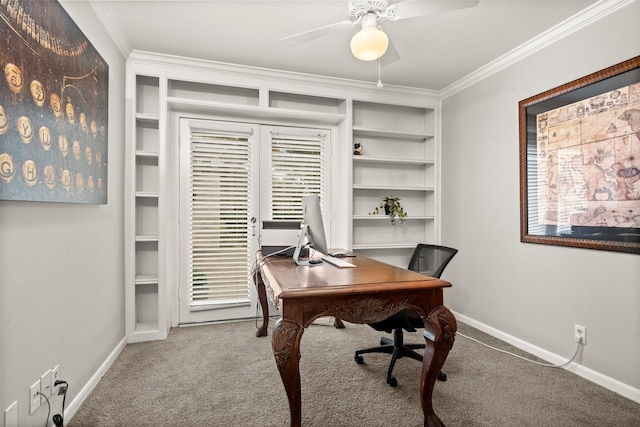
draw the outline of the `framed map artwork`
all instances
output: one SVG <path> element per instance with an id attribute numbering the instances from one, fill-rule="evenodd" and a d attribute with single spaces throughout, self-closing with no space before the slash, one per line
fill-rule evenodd
<path id="1" fill-rule="evenodd" d="M 640 254 L 640 56 L 639 56 L 519 102 L 521 242 L 525 242 L 624 252 Z"/>
<path id="2" fill-rule="evenodd" d="M 107 204 L 107 191 L 108 65 L 58 2 L 54 0 L 0 0 L 0 64 L 4 75 L 0 77 L 0 200 L 15 200 Z"/>

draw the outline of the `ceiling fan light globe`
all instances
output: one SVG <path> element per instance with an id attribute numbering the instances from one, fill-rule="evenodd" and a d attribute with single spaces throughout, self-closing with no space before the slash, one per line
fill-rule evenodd
<path id="1" fill-rule="evenodd" d="M 388 48 L 389 40 L 387 34 L 374 26 L 369 26 L 364 28 L 353 36 L 350 44 L 353 55 L 358 59 L 365 61 L 370 61 L 375 60 L 383 56 Z"/>

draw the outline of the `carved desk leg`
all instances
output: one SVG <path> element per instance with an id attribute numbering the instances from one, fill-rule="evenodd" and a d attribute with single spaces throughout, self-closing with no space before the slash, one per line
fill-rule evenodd
<path id="1" fill-rule="evenodd" d="M 433 388 L 439 373 L 443 365 L 454 342 L 457 329 L 457 324 L 454 316 L 445 306 L 439 306 L 432 310 L 425 321 L 425 326 L 424 335 L 426 343 L 423 359 L 421 382 L 421 403 L 424 415 L 424 426 L 445 426 L 433 410 L 432 402 Z"/>
<path id="2" fill-rule="evenodd" d="M 263 315 L 263 323 L 256 333 L 256 337 L 267 336 L 268 321 L 269 313 L 269 307 L 266 294 L 266 289 L 265 284 L 260 273 L 256 272 L 254 276 L 254 283 L 257 289 L 259 300 L 261 307 Z"/>
<path id="3" fill-rule="evenodd" d="M 299 368 L 300 352 L 300 343 L 304 328 L 292 321 L 281 318 L 277 321 L 273 331 L 272 344 L 273 351 L 277 366 L 285 388 L 288 397 L 291 420 L 291 427 L 301 427 L 301 385 Z"/>

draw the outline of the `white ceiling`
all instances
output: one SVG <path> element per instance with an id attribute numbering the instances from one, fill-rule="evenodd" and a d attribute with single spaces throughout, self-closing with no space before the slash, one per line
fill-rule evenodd
<path id="1" fill-rule="evenodd" d="M 174 1 L 96 0 L 91 3 L 125 54 L 134 49 L 260 67 L 374 82 L 378 80 L 378 62 L 364 62 L 352 57 L 349 47 L 350 38 L 359 28 L 329 35 L 295 47 L 288 47 L 280 42 L 281 38 L 347 19 L 347 1 L 320 1 L 308 0 L 286 1 L 261 0 L 255 1 L 220 1 L 216 0 Z M 386 84 L 415 87 L 439 91 L 515 49 L 594 4 L 597 0 L 481 0 L 477 7 L 392 22 L 387 20 L 383 25 L 400 56 L 399 60 L 382 68 L 382 81 Z"/>

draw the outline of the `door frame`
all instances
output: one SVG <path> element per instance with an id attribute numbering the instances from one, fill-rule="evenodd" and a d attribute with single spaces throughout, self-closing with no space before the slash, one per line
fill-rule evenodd
<path id="1" fill-rule="evenodd" d="M 172 182 L 173 186 L 167 191 L 168 209 L 166 213 L 167 259 L 173 260 L 167 267 L 167 296 L 166 307 L 170 314 L 170 327 L 180 327 L 179 309 L 180 258 L 179 249 L 181 213 L 179 209 L 179 167 L 180 119 L 184 119 L 238 123 L 250 123 L 259 125 L 322 129 L 330 132 L 329 172 L 330 182 L 328 189 L 329 203 L 324 221 L 329 246 L 349 249 L 351 244 L 350 225 L 352 212 L 351 199 L 351 178 L 352 138 L 347 119 L 337 125 L 333 122 L 323 123 L 306 123 L 301 121 L 275 118 L 266 118 L 261 115 L 248 115 L 241 117 L 227 116 L 205 113 L 193 113 L 182 110 L 169 110 L 167 116 L 167 127 L 166 131 L 168 136 L 167 163 L 168 182 Z M 251 311 L 247 320 L 261 318 L 257 305 L 256 309 Z M 340 215 L 334 216 L 331 206 L 340 208 Z M 277 311 L 270 302 L 272 317 Z"/>
<path id="2" fill-rule="evenodd" d="M 213 304 L 193 309 L 190 300 L 191 286 L 185 286 L 189 281 L 189 273 L 191 269 L 188 262 L 189 258 L 190 229 L 189 206 L 190 192 L 185 184 L 191 180 L 191 162 L 190 153 L 192 129 L 203 129 L 215 131 L 226 131 L 242 133 L 247 132 L 249 136 L 250 155 L 249 162 L 252 171 L 259 167 L 260 157 L 260 142 L 259 125 L 252 123 L 239 123 L 216 120 L 185 118 L 179 118 L 179 137 L 178 202 L 180 214 L 178 229 L 178 280 L 177 284 L 178 302 L 178 323 L 182 325 L 189 324 L 238 319 L 251 317 L 251 307 L 257 304 L 257 293 L 254 288 L 249 288 L 249 301 L 245 303 Z M 250 174 L 251 178 L 249 185 L 251 189 L 248 195 L 249 209 L 247 221 L 248 233 L 249 271 L 255 260 L 255 255 L 259 243 L 259 233 L 256 227 L 259 223 L 260 205 L 260 197 L 259 174 Z"/>

